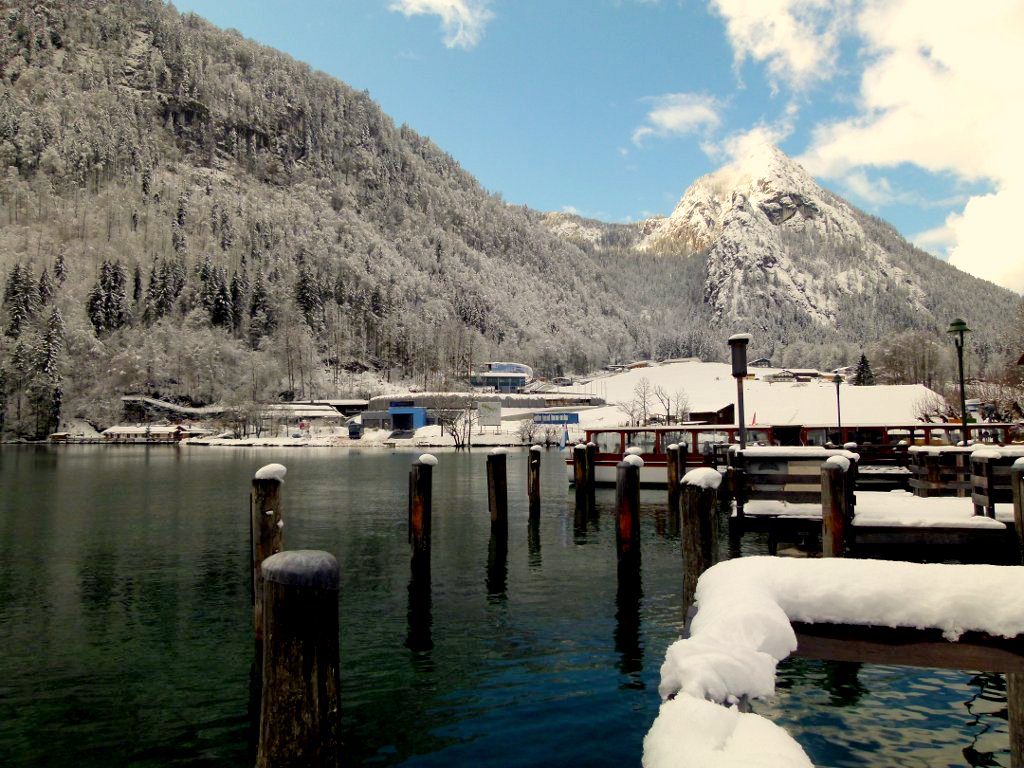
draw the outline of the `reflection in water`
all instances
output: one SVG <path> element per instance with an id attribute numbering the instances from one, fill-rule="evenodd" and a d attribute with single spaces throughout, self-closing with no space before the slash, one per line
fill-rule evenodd
<path id="1" fill-rule="evenodd" d="M 643 595 L 639 553 L 635 556 L 620 558 L 617 566 L 616 621 L 614 636 L 615 649 L 619 656 L 619 669 L 622 674 L 630 676 L 630 680 L 624 687 L 643 689 L 644 683 L 640 674 L 643 669 L 643 650 L 640 638 L 641 622 L 641 603 Z"/>
<path id="2" fill-rule="evenodd" d="M 504 602 L 507 598 L 508 552 L 508 543 L 507 538 L 492 532 L 489 543 L 486 577 L 486 586 L 488 602 Z"/>
<path id="3" fill-rule="evenodd" d="M 528 562 L 529 568 L 533 571 L 541 569 L 542 565 L 541 547 L 540 526 L 540 520 L 535 518 L 528 521 Z"/>
<path id="4" fill-rule="evenodd" d="M 405 647 L 412 651 L 414 664 L 429 666 L 430 658 L 429 652 L 434 648 L 432 636 L 432 609 L 430 553 L 428 545 L 427 551 L 413 552 L 410 563 L 410 578 L 408 586 L 407 629 Z"/>
<path id="5" fill-rule="evenodd" d="M 859 674 L 862 664 L 857 662 L 832 661 L 825 666 L 825 674 L 822 684 L 823 689 L 830 695 L 830 706 L 845 707 L 855 706 L 867 691 L 865 687 L 859 682 Z"/>

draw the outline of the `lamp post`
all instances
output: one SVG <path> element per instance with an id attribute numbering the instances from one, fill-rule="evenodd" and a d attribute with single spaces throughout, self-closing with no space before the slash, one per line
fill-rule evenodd
<path id="1" fill-rule="evenodd" d="M 965 334 L 971 331 L 964 320 L 957 318 L 950 325 L 947 333 L 952 334 L 957 353 L 959 375 L 960 397 L 962 424 L 962 438 L 965 446 L 968 441 L 968 417 L 966 407 L 966 402 L 964 368 L 964 356 Z"/>
<path id="2" fill-rule="evenodd" d="M 833 381 L 836 387 L 837 418 L 838 440 L 839 446 L 844 444 L 842 432 L 841 413 L 840 388 L 843 378 L 840 374 L 836 373 L 834 376 Z"/>
<path id="3" fill-rule="evenodd" d="M 737 386 L 737 408 L 740 445 L 741 450 L 746 448 L 746 429 L 745 425 L 743 381 L 747 374 L 746 348 L 751 339 L 751 334 L 742 333 L 733 335 L 727 340 L 731 349 L 732 363 L 732 375 L 736 378 Z"/>

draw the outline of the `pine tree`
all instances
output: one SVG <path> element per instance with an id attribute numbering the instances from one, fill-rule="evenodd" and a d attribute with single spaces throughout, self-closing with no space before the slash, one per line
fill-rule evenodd
<path id="1" fill-rule="evenodd" d="M 133 286 L 133 303 L 136 308 L 140 308 L 143 296 L 143 281 L 141 267 L 137 262 L 134 269 Z"/>
<path id="2" fill-rule="evenodd" d="M 52 297 L 54 291 L 53 284 L 49 275 L 48 270 L 44 267 L 39 279 L 38 290 L 39 302 L 41 306 L 47 305 Z"/>
<path id="3" fill-rule="evenodd" d="M 8 338 L 17 338 L 34 316 L 39 299 L 38 287 L 33 280 L 31 272 L 27 266 L 17 262 L 11 270 L 6 281 L 4 296 L 4 305 L 7 311 L 7 323 L 4 333 Z"/>
<path id="4" fill-rule="evenodd" d="M 240 329 L 245 310 L 244 304 L 245 298 L 245 289 L 243 281 L 238 272 L 234 272 L 232 276 L 230 287 L 230 298 L 232 311 L 233 329 L 237 334 Z"/>
<path id="5" fill-rule="evenodd" d="M 875 378 L 869 362 L 865 354 L 862 354 L 856 368 L 853 384 L 857 386 L 871 386 L 875 384 Z"/>
<path id="6" fill-rule="evenodd" d="M 127 272 L 119 261 L 111 263 L 105 259 L 101 265 L 99 278 L 89 294 L 87 305 L 87 313 L 92 324 L 98 334 L 117 330 L 129 322 L 131 315 L 127 305 L 126 285 L 127 281 Z"/>
<path id="7" fill-rule="evenodd" d="M 257 271 L 250 303 L 250 342 L 253 348 L 257 348 L 260 338 L 272 332 L 275 326 L 275 317 L 269 303 L 269 298 L 263 280 L 262 272 Z"/>
<path id="8" fill-rule="evenodd" d="M 222 274 L 218 274 L 215 280 L 216 286 L 210 314 L 212 324 L 217 326 L 230 328 L 234 326 L 233 311 L 233 307 L 230 293 Z"/>
<path id="9" fill-rule="evenodd" d="M 317 282 L 305 263 L 301 263 L 295 286 L 295 300 L 309 328 L 315 333 L 323 326 L 323 302 Z"/>

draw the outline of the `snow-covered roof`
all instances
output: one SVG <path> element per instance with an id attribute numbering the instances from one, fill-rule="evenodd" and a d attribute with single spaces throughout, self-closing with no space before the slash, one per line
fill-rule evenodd
<path id="1" fill-rule="evenodd" d="M 606 399 L 610 406 L 604 413 L 590 412 L 584 426 L 613 426 L 625 422 L 624 413 L 612 404 L 628 402 L 634 398 L 636 385 L 645 377 L 653 388 L 660 388 L 674 397 L 677 391 L 685 392 L 690 412 L 716 412 L 736 402 L 736 385 L 731 373 L 731 366 L 723 363 L 679 362 L 614 373 L 594 381 L 587 389 Z M 744 380 L 745 415 L 749 425 L 833 425 L 836 421 L 836 386 L 830 381 L 792 382 L 770 382 L 760 379 Z M 862 387 L 843 384 L 839 387 L 843 426 L 861 426 L 917 423 L 917 404 L 934 393 L 922 385 L 883 385 Z M 780 369 L 765 368 L 757 370 L 760 377 L 770 375 Z M 652 396 L 652 413 L 659 413 L 659 405 Z M 563 388 L 565 392 L 581 391 L 574 388 Z"/>
<path id="2" fill-rule="evenodd" d="M 110 427 L 102 432 L 103 435 L 136 435 L 140 436 L 151 435 L 168 435 L 183 432 L 191 434 L 209 434 L 210 431 L 198 427 L 182 425 L 116 425 Z"/>

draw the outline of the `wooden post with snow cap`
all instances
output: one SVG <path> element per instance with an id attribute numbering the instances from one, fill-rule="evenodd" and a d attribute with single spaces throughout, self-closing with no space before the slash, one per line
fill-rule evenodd
<path id="1" fill-rule="evenodd" d="M 280 552 L 264 561 L 264 651 L 259 743 L 256 768 L 273 768 L 279 766 L 313 766 L 317 768 L 340 766 L 340 698 L 338 594 L 339 586 L 339 568 L 336 559 L 327 552 L 306 550 Z"/>
<path id="2" fill-rule="evenodd" d="M 640 550 L 639 501 L 640 479 L 640 468 L 645 464 L 639 455 L 627 454 L 617 466 L 616 483 L 617 539 L 617 553 L 620 561 L 639 557 Z"/>
<path id="3" fill-rule="evenodd" d="M 822 553 L 824 557 L 844 557 L 852 522 L 850 518 L 849 499 L 847 490 L 848 474 L 850 467 L 850 460 L 842 456 L 830 456 L 821 466 L 822 539 Z"/>
<path id="4" fill-rule="evenodd" d="M 680 506 L 682 537 L 683 581 L 683 603 L 687 610 L 693 605 L 697 582 L 701 574 L 713 565 L 717 559 L 718 542 L 716 524 L 716 496 L 723 477 L 717 470 L 709 467 L 700 467 L 686 473 L 680 483 Z"/>
<path id="5" fill-rule="evenodd" d="M 1024 768 L 1024 674 L 1008 672 L 1006 676 L 1007 690 L 1007 714 L 1012 768 Z M 1015 547 L 1014 558 L 1015 564 L 1024 565 L 1024 458 L 1017 458 L 1012 466 L 1010 475 L 1013 502 Z"/>
<path id="6" fill-rule="evenodd" d="M 432 489 L 432 469 L 437 463 L 437 458 L 430 454 L 422 454 L 411 464 L 409 489 L 410 493 L 409 512 L 410 539 L 412 546 L 413 558 L 424 557 L 429 558 L 430 544 Z"/>
<path id="7" fill-rule="evenodd" d="M 581 511 L 586 509 L 586 500 L 587 494 L 586 483 L 587 479 L 586 456 L 586 446 L 581 443 L 574 445 L 572 454 L 573 458 L 573 477 L 575 489 L 576 510 Z"/>
<path id="8" fill-rule="evenodd" d="M 541 506 L 540 475 L 542 447 L 538 445 L 532 445 L 528 453 L 527 476 L 527 486 L 529 505 L 529 520 L 534 521 L 539 519 Z"/>
<path id="9" fill-rule="evenodd" d="M 268 464 L 257 471 L 253 477 L 250 500 L 251 540 L 251 561 L 254 629 L 258 656 L 262 643 L 262 623 L 263 589 L 262 564 L 267 558 L 283 550 L 283 529 L 281 489 L 287 470 L 282 464 Z"/>
<path id="10" fill-rule="evenodd" d="M 680 479 L 680 464 L 681 452 L 678 444 L 673 443 L 668 445 L 666 449 L 667 467 L 668 509 L 670 517 L 678 515 L 679 505 Z"/>
<path id="11" fill-rule="evenodd" d="M 491 529 L 492 533 L 503 538 L 507 538 L 508 532 L 507 466 L 507 449 L 498 447 L 491 450 L 487 457 L 488 504 L 490 513 Z"/>
<path id="12" fill-rule="evenodd" d="M 596 477 L 596 469 L 598 450 L 597 446 L 593 441 L 586 443 L 586 466 L 587 470 L 586 474 L 589 511 L 593 512 L 595 503 Z"/>

